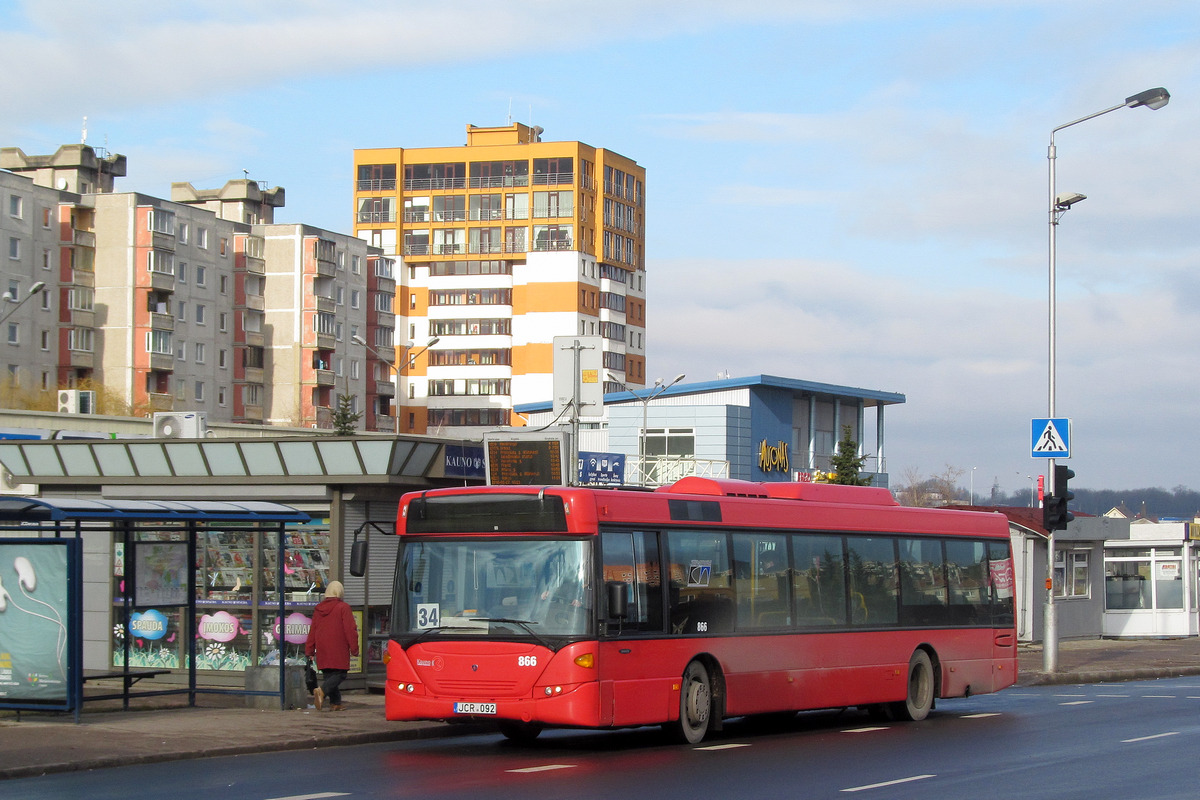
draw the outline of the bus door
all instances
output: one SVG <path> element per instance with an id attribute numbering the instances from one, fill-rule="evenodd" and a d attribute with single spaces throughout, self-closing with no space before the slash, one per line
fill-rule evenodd
<path id="1" fill-rule="evenodd" d="M 668 712 L 671 682 L 679 677 L 675 672 L 663 669 L 658 655 L 663 631 L 663 602 L 658 533 L 644 531 L 605 531 L 601 535 L 603 592 L 600 602 L 602 622 L 597 667 L 600 684 L 602 721 L 613 726 L 657 723 L 664 720 Z M 623 597 L 624 615 L 617 617 L 610 605 L 614 593 Z"/>
<path id="2" fill-rule="evenodd" d="M 1015 575 L 1010 543 L 1006 541 L 993 541 L 988 543 L 989 568 L 988 579 L 992 604 L 992 624 L 995 634 L 995 657 L 1016 660 L 1015 607 Z"/>

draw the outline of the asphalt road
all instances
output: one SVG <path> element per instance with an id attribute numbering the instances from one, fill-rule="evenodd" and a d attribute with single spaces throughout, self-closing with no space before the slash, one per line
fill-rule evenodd
<path id="1" fill-rule="evenodd" d="M 175 800 L 223 798 L 313 800 L 320 798 L 605 798 L 643 797 L 666 798 L 919 798 L 1195 798 L 1198 793 L 1187 755 L 1200 748 L 1200 677 L 1115 684 L 1021 687 L 971 699 L 942 701 L 928 719 L 919 723 L 877 723 L 857 712 L 803 714 L 787 721 L 735 720 L 723 732 L 698 746 L 670 745 L 656 729 L 609 732 L 549 732 L 530 746 L 515 746 L 497 734 L 143 765 L 6 781 L 6 798 L 168 798 Z"/>

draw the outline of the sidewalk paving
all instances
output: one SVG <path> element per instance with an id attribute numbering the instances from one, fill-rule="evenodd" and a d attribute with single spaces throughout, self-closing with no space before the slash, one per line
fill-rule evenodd
<path id="1" fill-rule="evenodd" d="M 87 702 L 77 725 L 72 714 L 56 714 L 0 711 L 0 779 L 41 775 L 47 773 L 194 758 L 459 735 L 492 729 L 485 724 L 403 723 L 385 721 L 382 694 L 346 692 L 346 710 L 318 712 L 312 708 L 283 711 L 249 708 L 244 697 L 224 695 L 199 695 L 196 708 L 186 706 L 186 696 L 133 699 L 130 711 L 121 710 L 120 701 Z M 1050 676 L 1042 672 L 1044 654 L 1040 645 L 1020 647 L 1019 685 L 1086 683 L 1158 678 L 1200 673 L 1200 638 L 1158 640 L 1074 640 L 1059 643 L 1058 670 Z"/>

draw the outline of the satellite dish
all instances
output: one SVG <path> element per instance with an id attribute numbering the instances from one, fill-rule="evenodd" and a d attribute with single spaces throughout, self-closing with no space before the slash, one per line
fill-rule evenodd
<path id="1" fill-rule="evenodd" d="M 60 178 L 57 183 L 58 189 L 61 190 L 66 190 L 68 186 L 68 182 L 66 178 Z"/>

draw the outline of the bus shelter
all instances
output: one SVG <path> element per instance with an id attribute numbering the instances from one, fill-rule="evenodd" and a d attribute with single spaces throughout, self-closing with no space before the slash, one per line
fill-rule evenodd
<path id="1" fill-rule="evenodd" d="M 197 645 L 195 635 L 186 635 L 187 687 L 156 690 L 133 689 L 140 680 L 171 671 L 130 667 L 129 647 L 136 635 L 151 639 L 165 629 L 163 620 L 140 609 L 176 608 L 182 615 L 181 632 L 197 630 L 197 535 L 215 526 L 235 525 L 254 537 L 272 533 L 277 552 L 273 598 L 278 600 L 278 620 L 285 619 L 286 525 L 307 522 L 310 516 L 289 506 L 266 501 L 164 501 L 13 497 L 0 499 L 0 708 L 74 712 L 77 720 L 84 701 L 120 698 L 127 709 L 130 698 L 187 693 L 189 706 L 202 693 L 279 696 L 281 709 L 286 707 L 286 659 L 278 658 L 278 690 L 197 687 Z M 84 670 L 84 536 L 107 534 L 121 543 L 122 580 L 114 608 L 115 623 L 124 634 L 121 663 L 110 670 Z M 121 692 L 84 694 L 85 682 L 100 679 L 120 679 Z"/>

